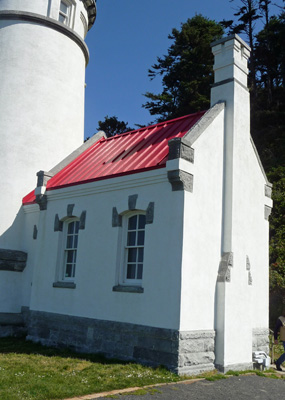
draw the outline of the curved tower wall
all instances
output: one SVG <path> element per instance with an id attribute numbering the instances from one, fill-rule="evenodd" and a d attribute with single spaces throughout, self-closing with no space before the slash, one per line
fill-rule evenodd
<path id="1" fill-rule="evenodd" d="M 20 248 L 15 242 L 15 235 L 12 239 L 8 232 L 20 208 L 22 197 L 36 186 L 36 172 L 40 170 L 49 170 L 84 142 L 84 102 L 85 68 L 88 62 L 88 50 L 84 42 L 84 38 L 95 19 L 95 0 L 63 0 L 69 6 L 64 23 L 59 21 L 60 0 L 1 0 L 0 5 L 0 127 L 0 174 L 1 178 L 0 209 L 0 248 Z"/>

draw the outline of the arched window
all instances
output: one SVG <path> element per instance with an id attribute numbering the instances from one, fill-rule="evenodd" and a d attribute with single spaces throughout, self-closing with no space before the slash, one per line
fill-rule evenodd
<path id="1" fill-rule="evenodd" d="M 71 220 L 67 220 L 64 225 L 64 236 L 65 240 L 64 249 L 64 254 L 63 273 L 62 280 L 69 280 L 73 281 L 75 277 L 76 262 L 77 254 L 78 241 L 79 229 L 79 220 L 73 219 Z"/>
<path id="2" fill-rule="evenodd" d="M 145 237 L 145 232 L 146 216 L 141 213 L 136 213 L 126 218 L 125 225 L 125 246 L 124 269 L 124 275 L 123 280 L 125 284 L 133 284 L 137 285 L 141 284 L 143 276 L 144 249 Z"/>

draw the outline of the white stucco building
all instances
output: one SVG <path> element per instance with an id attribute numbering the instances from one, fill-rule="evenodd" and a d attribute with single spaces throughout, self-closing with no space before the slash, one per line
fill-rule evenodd
<path id="1" fill-rule="evenodd" d="M 218 367 L 222 371 L 252 367 L 252 350 L 268 350 L 268 218 L 272 205 L 271 190 L 250 135 L 250 113 L 247 83 L 249 47 L 236 35 L 213 42 L 215 80 L 211 95 L 211 108 L 206 112 L 201 112 L 134 131 L 107 139 L 101 131 L 83 145 L 84 73 L 89 54 L 83 39 L 95 20 L 96 8 L 94 0 L 42 0 L 34 1 L 2 0 L 0 4 L 0 46 L 5 49 L 0 55 L 0 73 L 3 88 L 0 92 L 1 134 L 0 251 L 0 335 L 8 335 L 24 330 L 30 339 L 49 345 L 65 345 L 80 351 L 99 352 L 111 356 L 156 365 L 163 364 L 180 374 L 193 374 Z"/>

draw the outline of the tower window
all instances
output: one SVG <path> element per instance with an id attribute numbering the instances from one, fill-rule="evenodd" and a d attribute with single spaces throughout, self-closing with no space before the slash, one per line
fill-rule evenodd
<path id="1" fill-rule="evenodd" d="M 78 242 L 79 226 L 79 220 L 72 220 L 65 224 L 65 237 L 66 243 L 65 241 L 64 257 L 63 280 L 74 280 L 75 276 L 76 259 L 77 253 Z"/>
<path id="2" fill-rule="evenodd" d="M 69 25 L 70 14 L 70 10 L 71 4 L 70 6 L 69 2 L 61 0 L 60 4 L 59 15 L 59 22 L 60 22 L 66 25 Z"/>

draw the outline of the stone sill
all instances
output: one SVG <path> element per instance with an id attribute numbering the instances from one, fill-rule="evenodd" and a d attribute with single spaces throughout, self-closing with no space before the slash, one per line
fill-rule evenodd
<path id="1" fill-rule="evenodd" d="M 54 282 L 53 285 L 54 288 L 61 288 L 74 289 L 76 288 L 76 284 L 73 282 Z"/>
<path id="2" fill-rule="evenodd" d="M 138 293 L 144 293 L 144 289 L 142 287 L 138 286 L 129 286 L 117 285 L 113 287 L 113 291 L 118 292 Z"/>

